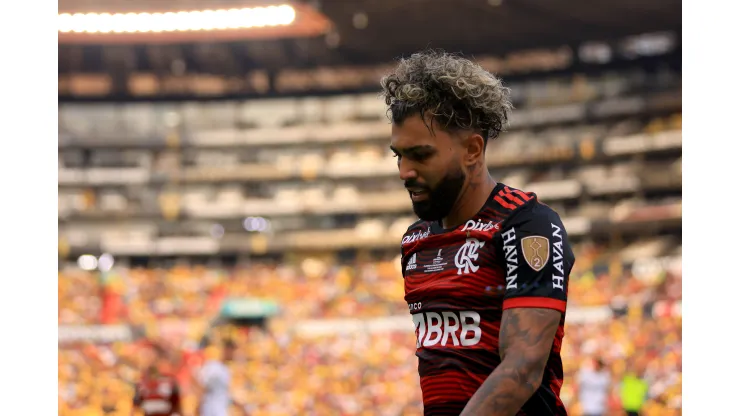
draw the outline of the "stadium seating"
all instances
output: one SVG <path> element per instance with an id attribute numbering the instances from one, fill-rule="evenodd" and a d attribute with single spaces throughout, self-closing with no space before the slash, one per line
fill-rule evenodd
<path id="1" fill-rule="evenodd" d="M 228 325 L 216 329 L 213 340 L 228 336 L 238 342 L 238 353 L 234 365 L 233 395 L 248 404 L 251 415 L 336 414 L 338 408 L 345 414 L 419 414 L 420 395 L 414 350 L 413 332 L 393 331 L 306 336 L 291 330 L 291 324 L 306 319 L 350 317 L 365 319 L 393 315 L 408 316 L 401 299 L 403 291 L 394 260 L 341 267 L 328 267 L 320 274 L 308 274 L 296 267 L 263 265 L 223 270 L 199 267 L 165 269 L 113 269 L 105 286 L 126 300 L 107 322 L 112 324 L 125 322 L 145 327 L 149 337 L 168 339 L 176 370 L 184 387 L 186 406 L 195 406 L 190 383 L 199 363 L 197 345 L 209 322 L 218 312 L 218 300 L 226 294 L 274 299 L 279 305 L 290 305 L 263 329 L 241 330 Z M 580 414 L 574 383 L 575 373 L 593 357 L 599 357 L 608 363 L 615 385 L 628 366 L 649 360 L 646 376 L 651 380 L 650 415 L 664 415 L 680 407 L 681 363 L 681 316 L 657 305 L 680 302 L 680 271 L 659 270 L 636 277 L 632 270 L 597 272 L 582 267 L 572 280 L 570 288 L 571 309 L 610 305 L 620 298 L 629 299 L 623 317 L 568 323 L 563 350 L 566 381 L 561 394 L 574 415 Z M 63 415 L 87 414 L 86 406 L 115 405 L 117 411 L 109 414 L 128 414 L 132 383 L 141 372 L 140 344 L 133 340 L 103 344 L 80 342 L 61 347 L 59 355 L 60 401 Z M 59 272 L 59 326 L 101 323 L 104 308 L 98 295 L 99 285 L 92 273 L 72 270 Z M 581 247 L 579 253 L 584 262 L 599 257 L 599 248 Z M 611 402 L 615 411 L 620 407 L 615 389 Z M 653 309 L 645 314 L 648 304 Z"/>

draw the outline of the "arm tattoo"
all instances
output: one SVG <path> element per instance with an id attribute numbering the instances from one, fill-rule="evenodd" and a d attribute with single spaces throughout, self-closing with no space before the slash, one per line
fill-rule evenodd
<path id="1" fill-rule="evenodd" d="M 544 371 L 561 317 L 561 313 L 555 310 L 534 308 L 517 308 L 504 311 L 500 331 L 500 354 L 502 362 L 481 386 L 470 400 L 461 416 L 489 415 L 494 416 L 514 416 L 540 386 Z"/>

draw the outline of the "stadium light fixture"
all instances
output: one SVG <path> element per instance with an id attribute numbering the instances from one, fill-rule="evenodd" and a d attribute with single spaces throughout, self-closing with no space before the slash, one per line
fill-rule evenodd
<path id="1" fill-rule="evenodd" d="M 333 26 L 331 21 L 311 4 L 286 0 L 277 4 L 253 5 L 247 8 L 230 8 L 215 5 L 209 10 L 199 10 L 163 9 L 161 4 L 137 7 L 122 0 L 116 0 L 123 5 L 111 4 L 93 12 L 69 6 L 58 13 L 58 44 L 91 44 L 98 45 L 121 44 L 167 44 L 187 42 L 225 42 L 255 39 L 304 38 L 325 35 Z"/>
<path id="2" fill-rule="evenodd" d="M 296 11 L 292 6 L 285 4 L 277 6 L 258 7 L 234 9 L 186 11 L 159 13 L 77 13 L 73 14 L 63 13 L 58 15 L 58 32 L 63 33 L 147 33 L 203 31 L 257 28 L 283 26 L 292 24 L 296 19 Z"/>

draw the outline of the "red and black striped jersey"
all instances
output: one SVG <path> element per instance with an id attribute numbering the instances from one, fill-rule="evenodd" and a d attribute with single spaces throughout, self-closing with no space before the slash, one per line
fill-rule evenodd
<path id="1" fill-rule="evenodd" d="M 523 416 L 568 415 L 558 395 L 564 378 L 560 352 L 563 337 L 569 274 L 575 260 L 565 229 L 557 213 L 537 200 L 536 195 L 497 184 L 485 206 L 471 219 L 455 229 L 443 229 L 439 222 L 418 221 L 409 227 L 402 241 L 402 269 L 405 282 L 405 298 L 416 327 L 418 367 L 421 383 L 425 415 L 459 415 L 471 397 L 500 362 L 498 335 L 503 311 L 510 308 L 533 307 L 555 309 L 563 313 L 546 367 L 541 386 L 517 414 Z"/>
<path id="2" fill-rule="evenodd" d="M 147 416 L 169 416 L 180 413 L 180 397 L 179 386 L 175 378 L 167 375 L 161 375 L 154 377 L 144 377 L 141 382 L 136 385 L 135 390 L 134 405 L 139 408 Z"/>

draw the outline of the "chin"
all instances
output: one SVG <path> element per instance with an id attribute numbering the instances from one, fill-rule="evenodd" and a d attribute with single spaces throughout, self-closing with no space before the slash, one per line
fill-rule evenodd
<path id="1" fill-rule="evenodd" d="M 444 217 L 434 210 L 424 201 L 424 203 L 413 204 L 413 211 L 421 220 L 426 221 L 439 221 Z"/>

